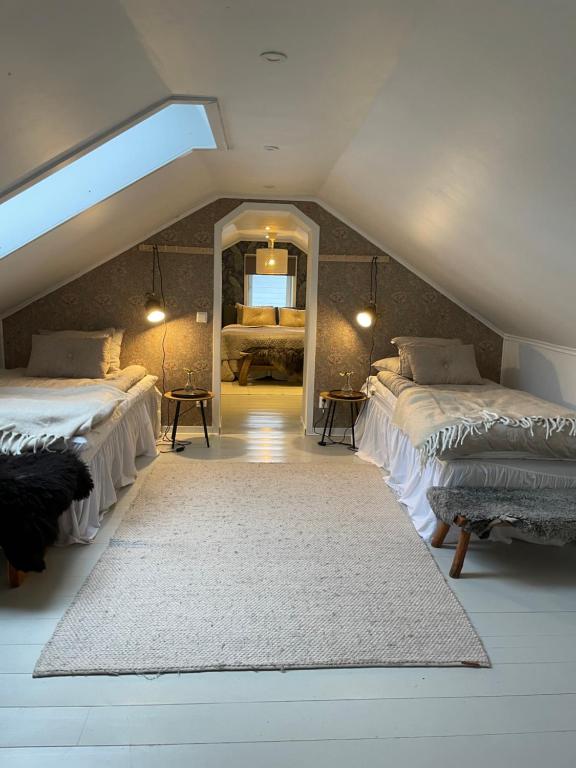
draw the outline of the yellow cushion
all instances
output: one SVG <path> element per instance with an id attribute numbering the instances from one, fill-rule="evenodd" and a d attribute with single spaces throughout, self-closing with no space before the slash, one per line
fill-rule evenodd
<path id="1" fill-rule="evenodd" d="M 275 308 L 271 306 L 255 307 L 243 306 L 241 325 L 249 326 L 276 325 L 276 317 Z"/>
<path id="2" fill-rule="evenodd" d="M 283 307 L 279 309 L 279 326 L 305 327 L 306 310 L 301 310 Z"/>

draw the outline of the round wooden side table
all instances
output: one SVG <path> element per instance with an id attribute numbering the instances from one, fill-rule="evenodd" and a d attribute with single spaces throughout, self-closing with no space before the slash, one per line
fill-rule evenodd
<path id="1" fill-rule="evenodd" d="M 187 390 L 183 388 L 166 392 L 162 395 L 168 400 L 176 401 L 176 410 L 172 428 L 171 442 L 173 449 L 175 447 L 176 437 L 181 407 L 182 403 L 199 403 L 200 405 L 204 433 L 207 447 L 210 447 L 204 406 L 208 401 L 213 399 L 214 395 L 211 391 L 198 389 Z"/>
<path id="2" fill-rule="evenodd" d="M 320 394 L 321 398 L 329 402 L 321 440 L 318 444 L 322 446 L 327 445 L 326 440 L 326 435 L 331 438 L 332 431 L 337 403 L 350 403 L 350 426 L 352 439 L 351 448 L 356 450 L 355 437 L 355 423 L 359 414 L 359 404 L 367 400 L 367 395 L 363 392 L 351 390 L 333 390 L 329 391 L 322 391 Z"/>

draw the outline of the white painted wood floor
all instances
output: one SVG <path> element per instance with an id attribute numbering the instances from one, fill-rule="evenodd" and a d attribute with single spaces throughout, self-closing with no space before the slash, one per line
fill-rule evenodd
<path id="1" fill-rule="evenodd" d="M 30 577 L 18 591 L 0 587 L 0 764 L 5 768 L 73 766 L 200 768 L 325 768 L 362 768 L 366 766 L 466 768 L 510 766 L 564 768 L 576 766 L 576 551 L 516 544 L 509 546 L 482 542 L 472 545 L 461 581 L 450 581 L 481 636 L 495 666 L 487 670 L 426 668 L 325 670 L 168 675 L 153 679 L 135 676 L 32 679 L 31 673 L 43 643 L 49 638 L 61 614 L 101 554 L 137 488 L 127 490 L 93 545 L 50 551 L 45 575 Z M 320 448 L 315 439 L 282 432 L 275 436 L 261 427 L 250 433 L 213 438 L 210 451 L 197 435 L 183 454 L 162 456 L 157 461 L 179 461 L 182 465 L 200 459 L 303 462 L 330 461 L 335 457 L 359 460 L 341 446 Z M 441 570 L 447 574 L 452 551 L 433 551 Z"/>

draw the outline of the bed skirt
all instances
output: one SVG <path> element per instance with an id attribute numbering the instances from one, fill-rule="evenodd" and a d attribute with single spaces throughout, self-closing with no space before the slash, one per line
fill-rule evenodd
<path id="1" fill-rule="evenodd" d="M 396 494 L 399 500 L 407 509 L 419 534 L 428 541 L 434 532 L 436 520 L 426 497 L 426 490 L 431 486 L 451 487 L 456 486 L 477 486 L 530 489 L 549 488 L 576 488 L 576 462 L 526 459 L 462 459 L 449 461 L 433 460 L 422 466 L 419 454 L 402 431 L 392 424 L 390 408 L 377 395 L 370 398 L 360 417 L 357 430 L 360 435 L 358 457 L 376 465 L 384 470 L 386 482 Z M 494 529 L 491 538 L 506 541 L 511 537 L 502 529 Z"/>
<path id="2" fill-rule="evenodd" d="M 79 455 L 86 463 L 91 473 L 95 488 L 87 499 L 75 502 L 64 512 L 59 521 L 60 534 L 56 544 L 62 546 L 79 543 L 86 544 L 91 542 L 99 530 L 104 513 L 117 501 L 117 491 L 135 481 L 137 475 L 136 458 L 142 456 L 157 456 L 156 440 L 160 430 L 160 417 L 159 413 L 160 395 L 155 387 L 151 386 L 132 402 L 126 412 L 112 424 L 104 427 L 96 443 L 89 443 L 84 450 L 80 450 Z"/>

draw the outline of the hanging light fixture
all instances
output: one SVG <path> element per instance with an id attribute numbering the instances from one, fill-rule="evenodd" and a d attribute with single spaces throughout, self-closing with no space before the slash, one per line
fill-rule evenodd
<path id="1" fill-rule="evenodd" d="M 377 309 L 376 305 L 377 291 L 378 265 L 378 257 L 374 256 L 371 262 L 370 285 L 370 302 L 356 314 L 356 321 L 362 328 L 370 328 L 376 323 L 377 317 Z"/>
<path id="2" fill-rule="evenodd" d="M 145 304 L 146 319 L 152 323 L 156 323 L 165 319 L 165 312 L 161 303 L 153 294 L 147 294 L 147 298 Z"/>
<path id="3" fill-rule="evenodd" d="M 260 248 L 256 249 L 256 274 L 263 274 L 284 275 L 288 274 L 288 249 L 274 248 L 275 242 L 276 234 L 268 231 L 266 237 L 268 240 L 268 248 Z"/>
<path id="4" fill-rule="evenodd" d="M 375 323 L 376 319 L 376 309 L 375 305 L 371 304 L 366 307 L 357 313 L 356 318 L 357 323 L 362 327 L 366 328 L 370 327 Z"/>
<path id="5" fill-rule="evenodd" d="M 144 303 L 146 319 L 152 323 L 157 323 L 165 320 L 166 315 L 163 295 L 162 278 L 162 274 L 160 269 L 159 254 L 158 247 L 153 244 L 152 273 L 152 292 L 146 294 L 145 305 Z M 155 279 L 156 269 L 158 269 L 160 280 L 160 286 L 161 300 L 155 295 Z"/>

